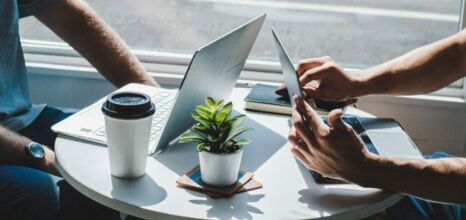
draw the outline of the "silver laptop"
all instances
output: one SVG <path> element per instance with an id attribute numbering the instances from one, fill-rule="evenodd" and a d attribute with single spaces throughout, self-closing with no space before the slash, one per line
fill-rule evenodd
<path id="1" fill-rule="evenodd" d="M 135 84 L 127 85 L 116 91 L 134 91 L 144 93 L 151 97 L 156 106 L 156 112 L 154 116 L 151 131 L 149 154 L 157 152 L 167 146 L 183 132 L 190 128 L 194 123 L 191 114 L 196 105 L 203 103 L 206 97 L 228 100 L 260 30 L 267 15 L 263 14 L 197 50 L 194 55 L 178 91 Z M 106 144 L 104 121 L 100 108 L 106 96 L 95 103 L 53 126 L 52 130 L 59 133 L 99 143 Z"/>
<path id="2" fill-rule="evenodd" d="M 422 158 L 422 155 L 412 140 L 395 120 L 386 118 L 367 118 L 350 116 L 346 116 L 342 119 L 351 125 L 364 142 L 370 152 L 384 156 L 402 158 Z M 281 65 L 290 98 L 294 96 L 294 95 L 303 96 L 304 94 L 302 90 L 296 70 L 283 45 L 274 29 L 272 27 L 272 32 L 277 49 Z M 327 121 L 325 117 L 323 121 Z"/>

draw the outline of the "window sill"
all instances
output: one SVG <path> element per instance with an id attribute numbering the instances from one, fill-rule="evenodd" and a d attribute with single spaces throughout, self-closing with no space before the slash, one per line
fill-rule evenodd
<path id="1" fill-rule="evenodd" d="M 361 100 L 363 102 L 367 102 L 382 103 L 402 105 L 407 105 L 420 107 L 433 108 L 447 109 L 458 110 L 466 110 L 466 103 L 463 98 L 455 97 L 449 97 L 433 95 L 428 94 L 426 95 L 400 96 L 372 96 L 362 97 Z"/>
<path id="2" fill-rule="evenodd" d="M 402 96 L 369 96 L 360 98 L 360 102 L 373 102 L 424 107 L 435 108 L 443 108 L 461 110 L 466 110 L 466 101 L 462 98 L 441 96 L 426 94 L 428 95 Z M 104 80 L 102 76 L 93 68 L 89 67 L 64 65 L 50 64 L 27 62 L 26 65 L 29 73 L 39 75 L 49 75 L 63 77 L 89 78 L 96 79 L 100 79 Z M 237 84 L 238 87 L 245 87 L 250 84 L 261 83 L 265 83 L 273 85 L 279 85 L 278 80 L 274 78 L 270 81 L 270 75 L 276 75 L 274 74 L 268 74 L 268 81 L 260 80 L 260 75 L 266 73 L 259 73 L 251 71 L 243 71 L 242 75 L 249 75 L 249 77 L 242 77 Z M 150 75 L 156 79 L 161 85 L 169 87 L 176 87 L 182 82 L 183 75 L 179 74 L 158 72 L 150 72 Z M 256 77 L 251 77 L 251 75 L 256 75 Z"/>

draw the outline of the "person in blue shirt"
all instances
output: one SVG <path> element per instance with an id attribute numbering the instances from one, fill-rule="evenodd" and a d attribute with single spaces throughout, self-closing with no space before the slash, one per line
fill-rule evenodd
<path id="1" fill-rule="evenodd" d="M 106 219 L 110 218 L 119 219 L 119 213 L 101 206 L 81 195 L 60 178 L 56 168 L 53 149 L 56 136 L 49 127 L 74 112 L 68 110 L 30 103 L 25 63 L 18 32 L 18 22 L 20 18 L 33 15 L 86 58 L 101 74 L 117 87 L 133 82 L 154 86 L 159 86 L 147 73 L 135 56 L 131 54 L 127 46 L 109 26 L 97 16 L 95 12 L 85 3 L 81 0 L 0 0 L 0 7 L 0 219 Z M 45 156 L 38 159 L 33 157 L 28 149 L 32 142 L 44 146 Z"/>
<path id="2" fill-rule="evenodd" d="M 378 188 L 410 195 L 386 211 L 388 217 L 392 219 L 466 219 L 466 158 L 454 157 L 440 152 L 422 159 L 408 159 L 390 158 L 373 154 L 368 151 L 351 126 L 341 120 L 342 110 L 335 110 L 329 113 L 329 125 L 325 124 L 312 108 L 299 97 L 294 97 L 296 103 L 292 112 L 294 124 L 288 137 L 293 146 L 291 151 L 305 166 L 326 176 L 345 180 L 362 186 Z M 399 57 L 382 64 L 350 74 L 343 69 L 330 57 L 311 58 L 301 62 L 297 70 L 305 92 L 311 97 L 327 100 L 344 101 L 371 94 L 398 95 L 407 95 L 427 93 L 440 89 L 466 76 L 466 29 L 454 35 L 414 50 Z"/>

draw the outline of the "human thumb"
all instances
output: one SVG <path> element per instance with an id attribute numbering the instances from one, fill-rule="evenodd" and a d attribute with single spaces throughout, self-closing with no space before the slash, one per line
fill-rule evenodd
<path id="1" fill-rule="evenodd" d="M 347 131 L 348 129 L 348 125 L 343 121 L 341 117 L 343 113 L 341 109 L 337 109 L 332 111 L 331 111 L 328 116 L 328 120 L 331 127 L 341 131 Z"/>

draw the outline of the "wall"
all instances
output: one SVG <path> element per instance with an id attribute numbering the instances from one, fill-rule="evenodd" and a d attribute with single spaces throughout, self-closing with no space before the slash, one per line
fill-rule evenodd
<path id="1" fill-rule="evenodd" d="M 466 156 L 465 152 L 466 132 L 466 108 L 464 103 L 451 104 L 443 104 L 440 102 L 433 104 L 418 103 L 414 100 L 406 100 L 402 102 L 394 100 L 394 98 L 380 96 L 374 97 L 362 98 L 358 104 L 358 108 L 362 109 L 377 116 L 394 118 L 399 121 L 410 136 L 416 143 L 423 153 L 431 153 L 437 151 L 443 151 L 460 156 Z"/>
<path id="2" fill-rule="evenodd" d="M 430 153 L 441 150 L 456 155 L 465 155 L 466 127 L 466 104 L 462 103 L 449 103 L 435 102 L 383 97 L 367 97 L 359 100 L 358 107 L 380 117 L 389 117 L 397 119 L 403 126 L 419 147 L 423 153 Z M 94 102 L 94 101 L 115 89 L 111 84 L 94 74 L 82 73 L 84 74 L 74 73 L 65 76 L 64 78 L 63 73 L 57 74 L 45 74 L 30 69 L 31 73 L 29 79 L 32 100 L 36 103 L 48 103 L 49 105 L 66 107 L 81 108 Z"/>

